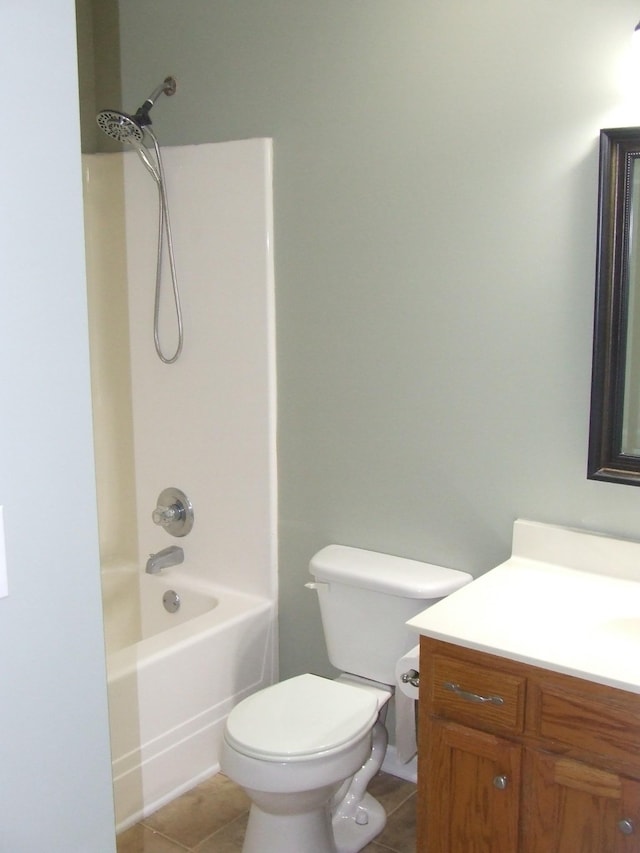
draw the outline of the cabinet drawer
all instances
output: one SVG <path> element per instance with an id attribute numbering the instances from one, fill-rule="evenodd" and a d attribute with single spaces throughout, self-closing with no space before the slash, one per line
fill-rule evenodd
<path id="1" fill-rule="evenodd" d="M 576 682 L 566 685 L 542 682 L 532 690 L 534 712 L 532 718 L 535 734 L 549 744 L 554 743 L 559 747 L 567 747 L 575 753 L 583 753 L 589 756 L 600 756 L 629 767 L 640 769 L 640 697 L 613 690 L 609 691 L 611 696 L 605 694 L 606 688 L 595 686 L 584 691 L 574 690 Z"/>
<path id="2" fill-rule="evenodd" d="M 430 657 L 427 674 L 430 706 L 435 715 L 482 729 L 513 734 L 523 732 L 526 678 L 488 667 L 481 666 L 446 655 L 436 654 Z"/>

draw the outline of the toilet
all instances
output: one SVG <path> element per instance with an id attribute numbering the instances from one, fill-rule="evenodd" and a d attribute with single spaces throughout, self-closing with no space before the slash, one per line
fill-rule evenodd
<path id="1" fill-rule="evenodd" d="M 472 580 L 468 573 L 347 546 L 329 545 L 313 556 L 309 567 L 314 580 L 306 585 L 317 592 L 329 660 L 342 674 L 334 680 L 307 673 L 272 685 L 244 699 L 229 714 L 225 726 L 221 757 L 222 772 L 247 792 L 252 804 L 242 853 L 357 853 L 382 831 L 387 820 L 383 807 L 365 790 L 382 765 L 387 746 L 385 722 L 388 703 L 394 692 L 396 661 L 417 643 L 415 634 L 406 627 L 406 621 Z"/>

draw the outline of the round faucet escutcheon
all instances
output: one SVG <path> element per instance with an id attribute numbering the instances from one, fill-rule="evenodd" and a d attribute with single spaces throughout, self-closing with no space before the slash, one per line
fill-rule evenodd
<path id="1" fill-rule="evenodd" d="M 194 513 L 192 504 L 183 491 L 175 487 L 170 487 L 163 490 L 158 497 L 156 508 L 152 511 L 152 519 L 154 523 L 161 527 L 172 536 L 179 537 L 185 536 L 191 531 L 194 521 Z"/>

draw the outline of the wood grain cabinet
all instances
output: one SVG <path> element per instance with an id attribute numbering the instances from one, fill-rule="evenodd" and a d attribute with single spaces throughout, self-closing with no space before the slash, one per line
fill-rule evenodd
<path id="1" fill-rule="evenodd" d="M 420 667 L 417 853 L 640 853 L 640 695 L 422 637 Z"/>

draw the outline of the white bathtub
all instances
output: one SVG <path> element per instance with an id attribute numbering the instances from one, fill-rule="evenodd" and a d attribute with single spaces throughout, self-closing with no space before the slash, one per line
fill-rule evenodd
<path id="1" fill-rule="evenodd" d="M 121 831 L 219 770 L 219 746 L 226 715 L 241 698 L 275 681 L 275 604 L 271 600 L 196 581 L 183 568 L 171 568 L 157 575 L 148 575 L 131 565 L 102 569 L 113 775 L 117 830 Z M 177 613 L 167 613 L 162 602 L 165 591 L 175 590 L 182 602 Z"/>

